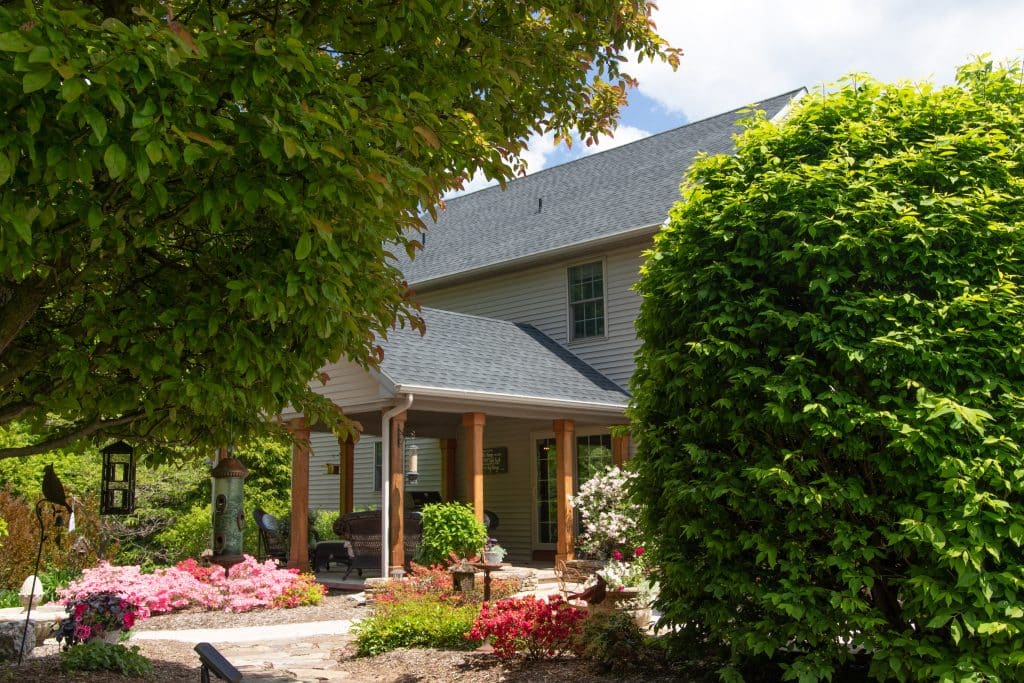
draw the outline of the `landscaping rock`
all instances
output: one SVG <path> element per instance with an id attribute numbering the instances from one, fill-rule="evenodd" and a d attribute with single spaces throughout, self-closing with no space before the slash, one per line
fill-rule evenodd
<path id="1" fill-rule="evenodd" d="M 0 661 L 17 661 L 19 657 L 23 658 L 28 656 L 36 645 L 35 632 L 31 623 L 26 637 L 23 640 L 24 621 L 18 622 L 8 621 L 10 622 L 0 622 Z"/>

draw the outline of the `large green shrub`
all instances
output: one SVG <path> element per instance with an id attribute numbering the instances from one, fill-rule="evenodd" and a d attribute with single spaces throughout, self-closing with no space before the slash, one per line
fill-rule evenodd
<path id="1" fill-rule="evenodd" d="M 422 538 L 416 559 L 419 564 L 430 565 L 447 562 L 452 554 L 462 557 L 470 557 L 477 554 L 488 540 L 485 526 L 476 519 L 472 506 L 460 503 L 451 502 L 425 505 L 421 512 Z"/>
<path id="2" fill-rule="evenodd" d="M 1024 91 L 1020 64 L 1004 68 L 980 62 L 961 68 L 956 87 L 849 81 L 831 95 L 807 95 L 784 124 L 752 121 L 733 155 L 699 159 L 686 181 L 684 195 L 648 256 L 639 287 L 644 299 L 637 329 L 643 340 L 633 384 L 638 483 L 648 525 L 658 537 L 656 560 L 661 570 L 660 608 L 679 636 L 725 651 L 727 679 L 763 655 L 783 664 L 789 679 L 816 680 L 851 662 L 851 646 L 863 646 L 874 677 L 902 680 L 1022 680 L 1024 655 L 1019 646 L 1024 626 L 1024 459 Z"/>

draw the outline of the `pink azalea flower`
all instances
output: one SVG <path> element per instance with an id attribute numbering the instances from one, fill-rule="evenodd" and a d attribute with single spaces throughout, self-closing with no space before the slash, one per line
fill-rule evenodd
<path id="1" fill-rule="evenodd" d="M 645 551 L 644 547 L 640 546 L 642 547 L 637 547 L 634 552 L 637 557 L 643 555 Z"/>
<path id="2" fill-rule="evenodd" d="M 614 550 L 612 554 L 612 555 L 615 560 L 620 561 L 624 558 L 621 552 L 617 550 Z"/>

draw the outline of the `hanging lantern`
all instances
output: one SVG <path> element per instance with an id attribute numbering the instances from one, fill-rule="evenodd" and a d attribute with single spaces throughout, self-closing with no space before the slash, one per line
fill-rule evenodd
<path id="1" fill-rule="evenodd" d="M 118 441 L 101 450 L 103 460 L 101 484 L 100 515 L 127 515 L 134 511 L 136 466 L 134 460 L 134 448 L 122 441 Z"/>

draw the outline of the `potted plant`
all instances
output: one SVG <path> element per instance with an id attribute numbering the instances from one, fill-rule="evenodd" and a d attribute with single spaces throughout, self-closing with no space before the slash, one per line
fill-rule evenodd
<path id="1" fill-rule="evenodd" d="M 114 592 L 99 592 L 68 603 L 66 609 L 69 616 L 61 621 L 56 636 L 58 643 L 64 641 L 64 650 L 80 642 L 100 640 L 115 642 L 134 625 L 139 608 Z"/>
<path id="2" fill-rule="evenodd" d="M 639 627 L 646 628 L 651 619 L 650 604 L 652 586 L 646 562 L 645 550 L 644 546 L 637 546 L 627 555 L 618 550 L 612 551 L 612 557 L 601 570 L 596 573 L 607 583 L 603 601 L 587 606 L 592 610 L 610 609 L 627 611 L 631 613 Z"/>
<path id="3" fill-rule="evenodd" d="M 500 564 L 503 560 L 507 552 L 496 540 L 489 537 L 482 551 L 481 555 L 484 563 L 489 564 Z"/>

